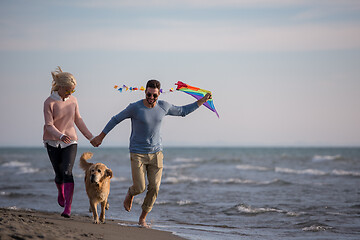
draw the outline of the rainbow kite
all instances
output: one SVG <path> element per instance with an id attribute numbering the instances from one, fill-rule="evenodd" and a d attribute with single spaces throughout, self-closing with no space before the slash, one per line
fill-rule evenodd
<path id="1" fill-rule="evenodd" d="M 184 92 L 192 96 L 198 100 L 205 96 L 208 93 L 212 94 L 211 93 L 211 92 L 206 90 L 191 86 L 184 83 L 180 81 L 179 81 L 174 85 L 177 85 L 177 89 L 176 90 Z M 211 110 L 211 111 L 215 112 L 219 119 L 219 115 L 217 112 L 213 103 L 213 99 L 209 99 L 208 101 L 204 103 L 204 106 Z"/>
<path id="2" fill-rule="evenodd" d="M 178 86 L 177 87 L 176 90 L 184 92 L 192 96 L 198 100 L 205 96 L 208 93 L 212 94 L 211 93 L 211 92 L 206 90 L 191 86 L 184 83 L 180 81 L 174 84 Z M 140 88 L 136 87 L 132 87 L 125 85 L 121 87 L 117 85 L 113 87 L 121 93 L 124 91 L 127 91 L 132 92 L 140 90 L 141 91 L 145 91 L 145 89 L 142 85 Z M 211 111 L 215 112 L 219 119 L 219 115 L 217 112 L 213 103 L 213 99 L 209 99 L 208 101 L 204 103 L 204 106 L 211 110 Z M 163 93 L 174 92 L 174 91 L 173 87 L 167 91 L 160 89 L 160 92 Z"/>

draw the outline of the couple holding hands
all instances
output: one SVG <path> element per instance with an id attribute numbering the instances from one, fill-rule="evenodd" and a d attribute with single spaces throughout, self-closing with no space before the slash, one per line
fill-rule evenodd
<path id="1" fill-rule="evenodd" d="M 80 115 L 77 99 L 71 94 L 75 92 L 76 82 L 74 77 L 71 73 L 63 72 L 59 66 L 56 71 L 51 73 L 53 79 L 52 83 L 51 94 L 44 102 L 44 115 L 45 121 L 43 139 L 46 148 L 55 173 L 55 181 L 58 191 L 58 204 L 64 208 L 62 216 L 70 218 L 72 198 L 74 191 L 74 181 L 72 173 L 72 169 L 75 161 L 77 150 L 77 136 L 74 124 L 80 131 L 91 143 L 95 147 L 100 146 L 106 135 L 118 124 L 126 119 L 131 119 L 131 133 L 129 146 L 133 184 L 129 188 L 124 201 L 124 209 L 130 212 L 134 196 L 146 191 L 146 174 L 148 178 L 148 187 L 144 201 L 142 205 L 142 212 L 139 218 L 139 226 L 148 227 L 146 223 L 146 216 L 152 209 L 158 194 L 161 180 L 163 165 L 163 160 L 162 145 L 160 133 L 161 124 L 164 117 L 168 115 L 175 116 L 185 116 L 194 111 L 212 97 L 209 93 L 197 101 L 187 105 L 181 106 L 175 106 L 165 101 L 159 100 L 160 92 L 160 82 L 156 80 L 149 80 L 146 85 L 145 94 L 144 99 L 131 103 L 122 111 L 111 118 L 99 135 L 94 137 L 87 127 Z"/>

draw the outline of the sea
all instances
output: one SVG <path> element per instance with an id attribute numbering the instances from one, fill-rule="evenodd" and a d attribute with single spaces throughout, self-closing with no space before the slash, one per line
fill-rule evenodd
<path id="1" fill-rule="evenodd" d="M 152 228 L 172 232 L 176 235 L 192 240 L 245 239 L 321 239 L 332 240 L 360 239 L 360 148 L 316 147 L 287 148 L 274 147 L 164 147 L 164 168 L 160 190 L 156 203 L 146 219 Z M 0 148 L 0 207 L 16 209 L 29 209 L 61 213 L 62 209 L 57 205 L 57 192 L 54 182 L 54 173 L 45 148 Z M 84 183 L 84 173 L 79 166 L 79 156 L 86 151 L 92 151 L 94 155 L 90 162 L 101 162 L 112 169 L 111 190 L 109 198 L 110 208 L 106 213 L 106 218 L 136 223 L 141 212 L 141 206 L 145 193 L 136 196 L 131 213 L 126 212 L 123 207 L 123 201 L 128 188 L 132 183 L 128 148 L 79 148 L 73 171 L 75 182 L 75 190 L 72 208 L 72 214 L 89 216 L 91 222 L 91 215 L 88 211 L 89 206 Z"/>

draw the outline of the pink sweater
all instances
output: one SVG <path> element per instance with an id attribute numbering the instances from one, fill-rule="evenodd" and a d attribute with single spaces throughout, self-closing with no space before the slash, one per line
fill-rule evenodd
<path id="1" fill-rule="evenodd" d="M 92 133 L 89 131 L 80 115 L 79 110 L 77 99 L 73 96 L 71 94 L 66 101 L 56 100 L 50 96 L 45 100 L 44 105 L 44 114 L 45 122 L 44 129 L 43 140 L 60 140 L 61 135 L 64 134 L 70 137 L 74 142 L 78 139 L 74 125 L 74 122 L 78 128 L 83 135 L 89 140 L 93 137 Z"/>

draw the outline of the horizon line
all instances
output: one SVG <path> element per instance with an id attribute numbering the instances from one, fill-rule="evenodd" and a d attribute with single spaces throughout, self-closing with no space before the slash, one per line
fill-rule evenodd
<path id="1" fill-rule="evenodd" d="M 163 149 L 170 148 L 360 148 L 360 145 L 170 145 L 166 146 L 163 146 Z M 129 147 L 127 146 L 122 145 L 118 146 L 113 145 L 109 146 L 97 147 L 96 148 L 92 146 L 78 146 L 78 148 L 83 149 L 83 148 L 104 149 L 115 149 L 113 148 L 125 149 L 123 148 L 129 149 Z M 27 146 L 25 145 L 21 146 L 11 145 L 9 146 L 0 146 L 0 149 L 13 148 L 11 149 L 22 148 L 46 148 L 43 146 Z"/>

